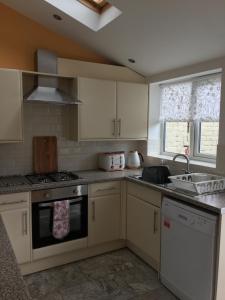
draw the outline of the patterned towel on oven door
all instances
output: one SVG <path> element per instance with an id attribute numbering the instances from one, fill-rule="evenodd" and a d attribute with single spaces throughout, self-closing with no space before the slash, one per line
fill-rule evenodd
<path id="1" fill-rule="evenodd" d="M 52 233 L 55 239 L 62 239 L 68 235 L 70 231 L 70 205 L 69 200 L 63 200 L 61 201 L 57 201 L 53 202 L 53 228 Z"/>

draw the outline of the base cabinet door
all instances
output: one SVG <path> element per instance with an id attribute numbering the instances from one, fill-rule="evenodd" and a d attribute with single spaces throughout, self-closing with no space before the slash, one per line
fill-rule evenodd
<path id="1" fill-rule="evenodd" d="M 21 76 L 19 71 L 11 70 L 0 70 L 0 142 L 21 142 L 23 139 L 22 103 L 21 80 Z"/>
<path id="2" fill-rule="evenodd" d="M 98 197 L 93 198 L 89 198 L 89 215 L 88 220 L 89 218 L 88 233 L 88 246 L 93 246 L 99 244 L 116 240 L 120 239 L 121 217 L 121 199 L 120 194 L 115 194 L 113 195 L 109 195 Z"/>
<path id="3" fill-rule="evenodd" d="M 29 210 L 26 208 L 23 208 L 19 209 L 7 210 L 0 213 L 3 220 L 4 224 L 14 251 L 18 262 L 20 264 L 25 263 L 30 261 L 31 255 L 31 243 L 29 229 Z"/>
<path id="4" fill-rule="evenodd" d="M 153 205 L 138 198 L 128 194 L 127 199 L 127 240 L 129 241 L 147 255 L 152 258 L 155 262 L 159 263 L 160 259 L 160 208 Z"/>

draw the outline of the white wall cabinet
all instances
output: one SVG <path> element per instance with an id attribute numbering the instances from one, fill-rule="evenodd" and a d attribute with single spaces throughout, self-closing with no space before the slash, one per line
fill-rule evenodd
<path id="1" fill-rule="evenodd" d="M 89 186 L 89 193 L 88 226 L 88 247 L 109 242 L 114 241 L 120 239 L 121 223 L 121 203 L 120 186 L 120 182 L 107 182 L 105 183 L 93 184 Z"/>
<path id="2" fill-rule="evenodd" d="M 79 106 L 79 140 L 86 140 L 111 139 L 147 139 L 147 132 L 148 92 L 148 86 L 145 84 L 120 82 L 105 80 L 85 78 L 79 78 L 78 83 L 78 97 L 84 103 Z"/>
<path id="3" fill-rule="evenodd" d="M 148 86 L 145 84 L 133 83 L 121 82 L 117 82 L 117 107 L 118 137 L 124 139 L 130 139 L 134 138 L 139 139 L 143 139 L 147 138 L 147 131 L 148 123 L 147 119 L 148 111 Z"/>
<path id="4" fill-rule="evenodd" d="M 128 183 L 127 208 L 127 240 L 134 246 L 143 253 L 144 257 L 143 258 L 147 257 L 149 258 L 148 262 L 156 269 L 158 270 L 160 261 L 160 215 L 161 197 L 161 193 L 132 183 Z"/>
<path id="5" fill-rule="evenodd" d="M 0 72 L 0 142 L 19 142 L 23 141 L 23 130 L 22 103 L 21 80 L 21 75 L 20 71 L 12 70 L 1 69 Z"/>
<path id="6" fill-rule="evenodd" d="M 115 130 L 116 108 L 116 81 L 111 81 L 96 79 L 83 78 L 79 78 L 78 83 L 78 98 L 83 102 L 79 107 L 79 131 L 80 139 L 111 139 L 115 137 Z"/>
<path id="7" fill-rule="evenodd" d="M 29 197 L 29 193 L 20 193 L 16 194 L 9 194 L 0 196 L 0 213 L 11 243 L 17 259 L 18 263 L 21 264 L 26 263 L 31 261 L 31 237 L 30 218 Z"/>

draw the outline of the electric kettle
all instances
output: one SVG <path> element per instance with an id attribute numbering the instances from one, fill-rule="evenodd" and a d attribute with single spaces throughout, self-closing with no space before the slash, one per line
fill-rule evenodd
<path id="1" fill-rule="evenodd" d="M 131 169 L 137 169 L 141 167 L 141 162 L 143 162 L 144 161 L 143 156 L 142 154 L 137 151 L 130 151 L 128 154 L 127 163 L 127 167 Z"/>

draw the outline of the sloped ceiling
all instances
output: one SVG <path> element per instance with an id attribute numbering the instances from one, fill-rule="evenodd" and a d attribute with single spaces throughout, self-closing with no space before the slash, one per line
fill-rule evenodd
<path id="1" fill-rule="evenodd" d="M 225 55 L 225 0 L 169 0 L 111 0 L 110 2 L 122 11 L 122 15 L 98 32 L 94 32 L 70 17 L 62 13 L 52 6 L 41 0 L 3 0 L 1 2 L 13 8 L 44 25 L 50 29 L 69 37 L 94 50 L 117 63 L 128 66 L 140 73 L 147 76 L 168 70 L 223 56 Z M 63 20 L 59 22 L 51 17 L 55 13 L 61 15 Z M 137 62 L 133 64 L 128 62 L 128 58 L 134 58 Z M 75 0 L 64 0 L 67 1 L 77 1 Z"/>

